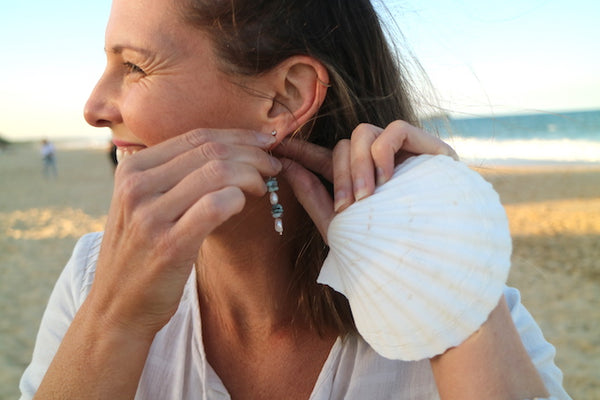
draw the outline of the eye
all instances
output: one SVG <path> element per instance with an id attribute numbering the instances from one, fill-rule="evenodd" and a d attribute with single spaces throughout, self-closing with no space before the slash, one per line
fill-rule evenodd
<path id="1" fill-rule="evenodd" d="M 136 65 L 130 62 L 124 62 L 123 64 L 129 74 L 144 74 L 145 76 L 145 71 Z"/>

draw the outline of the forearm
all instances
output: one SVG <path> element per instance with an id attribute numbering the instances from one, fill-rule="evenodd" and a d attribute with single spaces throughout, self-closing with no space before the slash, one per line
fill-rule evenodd
<path id="1" fill-rule="evenodd" d="M 133 399 L 152 340 L 152 336 L 139 338 L 108 325 L 91 310 L 92 306 L 85 302 L 74 318 L 34 398 L 41 399 Z"/>
<path id="2" fill-rule="evenodd" d="M 431 364 L 441 400 L 459 399 L 463 400 L 474 399 L 496 399 L 519 400 L 537 397 L 547 397 L 548 393 L 538 373 L 521 341 L 518 333 L 513 323 L 504 297 L 502 297 L 497 307 L 493 310 L 488 319 L 477 332 L 460 345 L 431 360 Z"/>

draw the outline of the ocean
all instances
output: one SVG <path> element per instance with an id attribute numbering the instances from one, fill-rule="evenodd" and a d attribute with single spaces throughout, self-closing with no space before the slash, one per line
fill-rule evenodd
<path id="1" fill-rule="evenodd" d="M 465 162 L 479 166 L 509 164 L 527 165 L 532 164 L 556 164 L 560 163 L 577 164 L 600 163 L 600 110 L 554 113 L 543 112 L 538 114 L 494 116 L 470 118 L 436 117 L 428 118 L 423 122 L 425 129 L 436 132 L 453 147 Z"/>
<path id="2" fill-rule="evenodd" d="M 463 161 L 475 166 L 483 166 L 508 164 L 515 165 L 546 164 L 600 164 L 600 110 L 588 111 L 507 115 L 471 118 L 441 117 L 426 118 L 423 123 L 426 130 L 437 133 L 455 149 Z M 107 149 L 110 137 L 106 131 L 105 134 L 85 137 L 86 138 L 53 139 L 58 149 L 96 148 Z"/>

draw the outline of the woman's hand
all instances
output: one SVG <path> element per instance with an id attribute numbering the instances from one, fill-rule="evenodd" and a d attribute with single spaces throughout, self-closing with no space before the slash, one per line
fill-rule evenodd
<path id="1" fill-rule="evenodd" d="M 225 221 L 242 210 L 245 204 L 245 194 L 262 196 L 267 192 L 263 176 L 276 175 L 281 169 L 281 163 L 265 151 L 274 141 L 272 135 L 240 130 L 219 131 L 203 129 L 190 132 L 125 157 L 116 170 L 114 192 L 97 266 L 96 276 L 89 298 L 100 312 L 99 318 L 132 334 L 153 335 L 168 321 L 177 308 L 185 284 L 204 238 Z"/>
<path id="2" fill-rule="evenodd" d="M 395 166 L 414 154 L 435 154 L 446 155 L 458 160 L 456 152 L 447 144 L 438 138 L 403 121 L 394 121 L 384 129 L 368 124 L 360 124 L 353 132 L 350 140 L 340 140 L 333 151 L 302 141 L 289 139 L 277 148 L 276 152 L 284 157 L 284 172 L 298 199 L 315 223 L 325 240 L 328 226 L 336 213 L 342 211 L 353 203 L 372 194 L 376 186 L 384 183 L 391 178 Z M 317 177 L 311 171 L 318 174 L 334 184 L 334 199 L 332 199 Z"/>
<path id="3" fill-rule="evenodd" d="M 274 142 L 272 135 L 240 130 L 196 130 L 127 156 L 120 163 L 116 171 L 114 192 L 91 290 L 71 322 L 36 394 L 36 398 L 96 398 L 133 399 L 151 345 L 157 331 L 165 325 L 177 309 L 185 285 L 204 239 L 209 233 L 243 208 L 248 194 L 263 196 L 267 191 L 262 175 L 276 175 L 281 169 L 281 163 L 265 152 Z"/>

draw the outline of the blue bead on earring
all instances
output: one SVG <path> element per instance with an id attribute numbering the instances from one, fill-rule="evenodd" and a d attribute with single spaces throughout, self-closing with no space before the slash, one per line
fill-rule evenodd
<path id="1" fill-rule="evenodd" d="M 274 227 L 275 231 L 282 235 L 283 233 L 283 224 L 282 220 L 283 210 L 283 206 L 279 202 L 279 198 L 277 192 L 279 189 L 277 178 L 273 177 L 269 177 L 266 182 L 267 189 L 269 193 L 269 199 L 271 206 L 271 213 L 274 220 Z M 276 136 L 277 133 L 275 129 L 271 133 L 272 136 Z"/>

